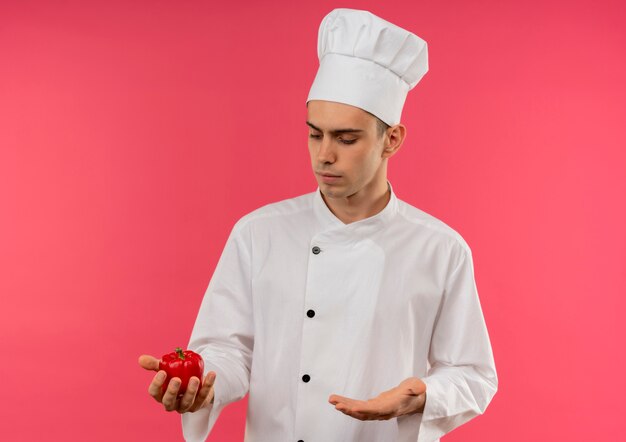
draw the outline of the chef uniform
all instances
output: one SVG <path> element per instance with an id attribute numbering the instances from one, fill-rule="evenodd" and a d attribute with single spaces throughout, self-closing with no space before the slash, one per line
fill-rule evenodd
<path id="1" fill-rule="evenodd" d="M 385 208 L 374 216 L 345 225 L 327 206 L 319 190 L 262 207 L 241 218 L 233 228 L 204 297 L 188 346 L 203 356 L 206 373 L 216 371 L 214 402 L 209 407 L 181 416 L 186 441 L 204 441 L 225 406 L 249 394 L 245 436 L 245 442 L 417 442 L 436 441 L 446 433 L 485 411 L 497 389 L 497 377 L 491 347 L 476 288 L 471 250 L 460 234 L 438 219 L 398 199 L 389 181 L 390 199 Z M 426 41 L 366 11 L 336 9 L 325 17 L 320 27 L 318 50 L 321 65 L 308 98 L 341 102 L 360 107 L 390 124 L 398 124 L 406 94 L 427 71 Z M 409 377 L 417 377 L 427 385 L 425 411 L 387 420 L 361 421 L 338 411 L 328 400 L 331 393 L 364 401 L 394 387 Z"/>

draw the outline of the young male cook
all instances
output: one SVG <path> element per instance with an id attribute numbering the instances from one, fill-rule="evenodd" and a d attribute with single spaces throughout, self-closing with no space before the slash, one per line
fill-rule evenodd
<path id="1" fill-rule="evenodd" d="M 241 218 L 234 227 L 203 299 L 189 345 L 205 360 L 205 379 L 199 392 L 196 378 L 183 398 L 177 400 L 178 383 L 172 381 L 165 396 L 160 393 L 165 373 L 157 374 L 149 391 L 168 410 L 182 413 L 183 432 L 187 441 L 204 441 L 225 406 L 249 394 L 245 440 L 249 442 L 273 441 L 342 442 L 436 441 L 441 436 L 485 411 L 497 389 L 497 377 L 490 343 L 476 288 L 471 250 L 459 234 L 438 219 L 398 199 L 387 179 L 387 163 L 402 145 L 407 129 L 399 121 L 406 96 L 428 70 L 426 41 L 366 11 L 336 8 L 324 18 L 319 28 L 318 51 L 320 66 L 306 102 L 311 164 L 319 186 L 315 192 L 262 207 Z M 140 361 L 145 368 L 158 370 L 158 360 L 144 355 Z"/>

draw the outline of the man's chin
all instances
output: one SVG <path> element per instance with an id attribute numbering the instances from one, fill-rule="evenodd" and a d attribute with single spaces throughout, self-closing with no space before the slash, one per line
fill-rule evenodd
<path id="1" fill-rule="evenodd" d="M 328 198 L 334 198 L 332 199 L 340 198 L 344 198 L 346 195 L 346 191 L 345 189 L 335 185 L 330 185 L 322 183 L 319 185 L 322 195 Z"/>

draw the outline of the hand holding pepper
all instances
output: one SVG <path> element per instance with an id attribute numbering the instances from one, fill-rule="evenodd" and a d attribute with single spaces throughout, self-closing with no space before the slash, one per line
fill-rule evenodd
<path id="1" fill-rule="evenodd" d="M 167 375 L 165 382 L 168 383 L 172 378 L 177 377 L 181 380 L 181 384 L 178 394 L 179 397 L 185 393 L 189 380 L 194 376 L 201 380 L 204 370 L 204 361 L 200 355 L 191 350 L 184 351 L 178 346 L 174 352 L 162 356 L 161 360 L 159 364 L 159 369 L 166 371 Z M 168 385 L 164 384 L 162 389 L 164 394 L 166 392 Z"/>
<path id="2" fill-rule="evenodd" d="M 158 371 L 148 388 L 149 393 L 157 402 L 162 403 L 166 411 L 177 411 L 178 413 L 193 412 L 207 406 L 213 402 L 214 394 L 214 385 L 216 373 L 212 371 L 208 373 L 205 377 L 201 387 L 200 386 L 200 380 L 197 376 L 192 376 L 189 381 L 185 392 L 180 397 L 179 392 L 181 388 L 181 379 L 178 377 L 173 377 L 165 388 L 167 376 L 166 371 L 160 369 L 160 360 L 150 355 L 141 355 L 138 362 L 144 369 L 149 370 Z"/>

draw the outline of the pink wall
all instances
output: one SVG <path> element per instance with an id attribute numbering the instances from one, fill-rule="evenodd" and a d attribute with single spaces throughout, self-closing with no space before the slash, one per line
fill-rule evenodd
<path id="1" fill-rule="evenodd" d="M 402 120 L 410 132 L 406 144 L 391 165 L 390 178 L 399 197 L 445 221 L 462 234 L 473 249 L 477 283 L 496 357 L 501 386 L 487 413 L 447 436 L 446 441 L 617 440 L 624 412 L 626 253 L 626 9 L 623 1 L 350 2 L 292 2 L 127 1 L 16 2 L 0 2 L 0 336 L 5 362 L 0 363 L 3 399 L 0 403 L 0 433 L 6 441 L 165 441 L 180 440 L 180 416 L 163 412 L 145 391 L 151 376 L 136 364 L 139 353 L 162 354 L 187 343 L 196 312 L 231 226 L 240 216 L 261 205 L 316 189 L 306 153 L 305 99 L 317 66 L 316 43 L 319 21 L 335 6 L 367 9 L 420 35 L 429 42 L 431 70 L 408 98 Z M 246 401 L 228 407 L 209 441 L 242 441 Z"/>

